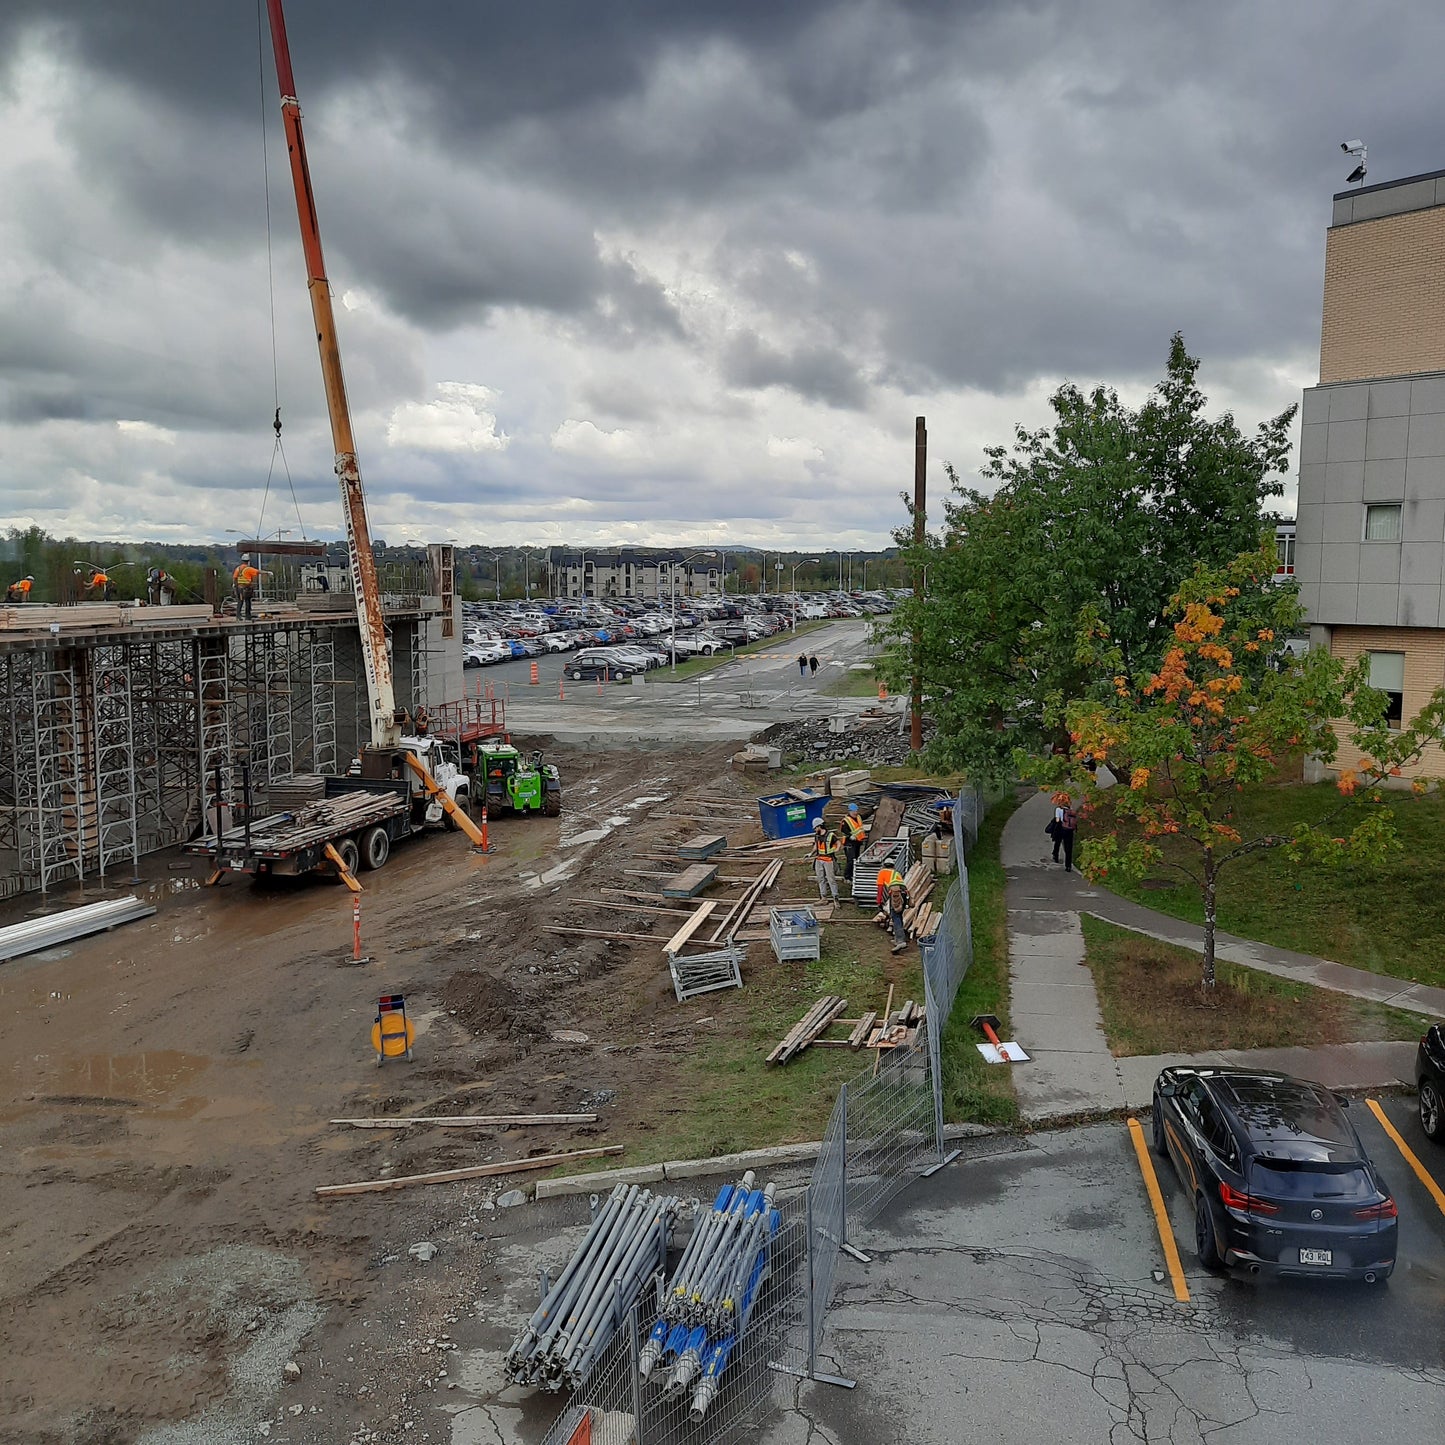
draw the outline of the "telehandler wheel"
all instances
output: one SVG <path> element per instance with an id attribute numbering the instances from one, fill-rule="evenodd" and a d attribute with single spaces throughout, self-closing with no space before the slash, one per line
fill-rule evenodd
<path id="1" fill-rule="evenodd" d="M 389 860 L 390 840 L 384 825 L 375 825 L 360 836 L 360 851 L 361 867 L 370 870 L 380 869 Z"/>
<path id="2" fill-rule="evenodd" d="M 545 816 L 554 817 L 560 815 L 562 802 L 560 791 L 544 793 L 543 806 L 542 810 Z"/>

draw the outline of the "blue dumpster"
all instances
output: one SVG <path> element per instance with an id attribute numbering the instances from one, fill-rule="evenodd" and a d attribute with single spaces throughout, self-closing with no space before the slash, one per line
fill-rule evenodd
<path id="1" fill-rule="evenodd" d="M 797 789 L 794 794 L 786 793 L 759 798 L 759 810 L 762 827 L 766 836 L 773 840 L 805 836 L 810 833 L 815 822 L 822 818 L 829 795 L 811 790 Z"/>

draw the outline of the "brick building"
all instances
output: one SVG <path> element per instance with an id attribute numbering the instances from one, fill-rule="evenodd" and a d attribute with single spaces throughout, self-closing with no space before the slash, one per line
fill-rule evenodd
<path id="1" fill-rule="evenodd" d="M 1327 236 L 1319 384 L 1303 392 L 1295 566 L 1312 643 L 1350 660 L 1368 653 L 1372 684 L 1391 695 L 1391 718 L 1409 720 L 1445 677 L 1445 171 L 1337 194 Z M 1445 753 L 1431 748 L 1416 771 L 1435 776 L 1445 771 Z M 1336 765 L 1350 767 L 1359 756 L 1345 743 Z"/>

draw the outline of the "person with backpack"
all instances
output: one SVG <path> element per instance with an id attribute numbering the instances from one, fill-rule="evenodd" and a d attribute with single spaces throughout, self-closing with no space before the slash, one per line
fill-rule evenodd
<path id="1" fill-rule="evenodd" d="M 1065 871 L 1072 871 L 1072 860 L 1078 817 L 1070 795 L 1062 792 L 1054 795 L 1055 807 L 1053 826 L 1053 861 L 1058 862 L 1061 845 L 1063 850 Z"/>
<path id="2" fill-rule="evenodd" d="M 866 841 L 867 830 L 860 817 L 857 805 L 850 802 L 843 818 L 844 836 L 844 877 L 851 883 L 854 867 Z"/>

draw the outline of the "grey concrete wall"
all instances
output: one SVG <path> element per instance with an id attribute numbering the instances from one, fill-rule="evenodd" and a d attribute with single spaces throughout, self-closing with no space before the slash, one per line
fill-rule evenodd
<path id="1" fill-rule="evenodd" d="M 1296 573 L 1308 621 L 1321 624 L 1432 627 L 1445 625 L 1445 384 L 1445 373 L 1425 377 L 1327 385 L 1307 389 L 1303 396 L 1296 543 Z M 1371 503 L 1399 503 L 1403 507 L 1399 542 L 1364 541 L 1365 507 Z"/>
<path id="2" fill-rule="evenodd" d="M 1333 200 L 1332 225 L 1338 226 L 1426 208 L 1445 203 L 1445 175 L 1436 173 L 1375 187 L 1368 187 L 1336 194 Z"/>

